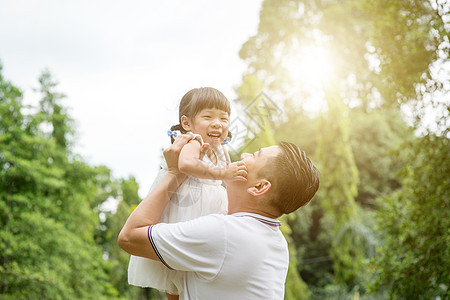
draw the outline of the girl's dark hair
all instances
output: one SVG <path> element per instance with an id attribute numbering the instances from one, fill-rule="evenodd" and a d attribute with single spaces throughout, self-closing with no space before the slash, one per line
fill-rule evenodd
<path id="1" fill-rule="evenodd" d="M 208 108 L 214 108 L 222 110 L 226 112 L 230 115 L 230 103 L 226 97 L 222 93 L 216 89 L 211 87 L 203 87 L 201 88 L 196 88 L 189 91 L 183 96 L 180 102 L 179 109 L 179 123 L 171 127 L 170 130 L 177 130 L 184 134 L 187 132 L 184 129 L 181 124 L 181 117 L 184 115 L 192 120 L 201 110 Z M 228 130 L 228 136 L 231 140 L 231 134 Z M 172 144 L 175 138 L 171 137 Z"/>

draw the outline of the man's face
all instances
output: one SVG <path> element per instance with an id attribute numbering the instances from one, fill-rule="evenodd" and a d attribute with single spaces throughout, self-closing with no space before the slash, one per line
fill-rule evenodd
<path id="1" fill-rule="evenodd" d="M 259 171 L 266 166 L 268 160 L 275 157 L 281 153 L 281 149 L 277 146 L 269 146 L 271 147 L 262 148 L 253 154 L 245 153 L 241 154 L 241 160 L 245 162 L 247 169 L 247 180 L 248 184 L 252 185 L 258 178 Z"/>

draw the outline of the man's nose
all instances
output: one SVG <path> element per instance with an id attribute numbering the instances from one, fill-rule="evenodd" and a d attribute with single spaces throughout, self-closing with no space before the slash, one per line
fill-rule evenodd
<path id="1" fill-rule="evenodd" d="M 242 153 L 241 156 L 241 160 L 242 160 L 250 156 L 250 154 L 248 153 Z"/>

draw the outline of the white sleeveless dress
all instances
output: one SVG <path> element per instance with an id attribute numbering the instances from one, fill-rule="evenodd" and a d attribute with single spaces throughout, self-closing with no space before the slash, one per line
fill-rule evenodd
<path id="1" fill-rule="evenodd" d="M 160 220 L 161 223 L 171 223 L 190 220 L 202 216 L 215 213 L 227 214 L 228 204 L 226 192 L 225 188 L 221 185 L 222 181 L 218 180 L 201 179 L 194 177 L 188 176 L 182 184 L 178 187 L 177 192 L 173 195 L 165 209 Z M 128 283 L 132 285 L 143 287 L 151 287 L 170 294 L 178 294 L 183 287 L 183 275 L 181 271 L 170 270 L 159 261 L 131 255 L 128 270 Z M 221 146 L 213 150 L 217 158 L 217 163 L 214 167 L 224 168 L 226 165 L 226 161 L 223 148 Z M 151 192 L 167 173 L 167 163 L 163 161 L 161 168 L 150 190 Z M 214 165 L 206 154 L 202 161 L 214 166 Z"/>

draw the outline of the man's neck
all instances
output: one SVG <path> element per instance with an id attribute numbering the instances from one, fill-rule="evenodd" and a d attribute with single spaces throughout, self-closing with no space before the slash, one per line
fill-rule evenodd
<path id="1" fill-rule="evenodd" d="M 256 205 L 256 202 L 252 199 L 245 197 L 231 194 L 233 193 L 228 193 L 228 213 L 229 215 L 240 212 L 244 212 L 257 214 L 263 216 L 270 218 L 276 219 L 280 216 L 277 212 L 273 211 L 267 206 Z"/>

